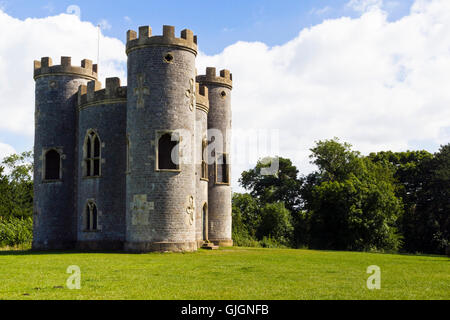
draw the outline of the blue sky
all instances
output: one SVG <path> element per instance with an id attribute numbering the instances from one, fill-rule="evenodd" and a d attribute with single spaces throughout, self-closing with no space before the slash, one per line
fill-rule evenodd
<path id="1" fill-rule="evenodd" d="M 450 0 L 297 0 L 159 1 L 0 0 L 0 30 L 8 30 L 0 36 L 0 158 L 7 154 L 32 149 L 34 130 L 34 82 L 32 78 L 32 61 L 50 55 L 57 64 L 61 55 L 71 55 L 74 63 L 84 58 L 97 59 L 97 24 L 102 23 L 100 79 L 104 83 L 104 77 L 119 77 L 126 83 L 125 35 L 127 30 L 150 24 L 154 34 L 161 34 L 163 25 L 174 25 L 178 31 L 188 27 L 198 35 L 200 52 L 197 58 L 197 71 L 202 74 L 207 66 L 230 69 L 233 73 L 233 131 L 240 137 L 245 135 L 238 130 L 274 130 L 280 135 L 278 151 L 244 155 L 249 161 L 233 162 L 233 186 L 242 171 L 253 166 L 260 157 L 276 154 L 293 159 L 302 174 L 311 170 L 308 157 L 315 141 L 339 137 L 363 153 L 385 150 L 401 151 L 423 149 L 434 152 L 450 140 Z M 80 7 L 80 19 L 73 15 L 64 15 L 70 6 Z"/>
<path id="2" fill-rule="evenodd" d="M 103 30 L 104 35 L 115 37 L 124 41 L 126 29 L 135 29 L 141 25 L 151 25 L 156 33 L 160 33 L 163 24 L 174 25 L 179 29 L 190 28 L 199 35 L 199 42 L 201 50 L 209 55 L 219 53 L 227 46 L 239 41 L 261 41 L 270 46 L 280 45 L 292 39 L 304 28 L 319 24 L 324 20 L 345 16 L 356 17 L 361 14 L 347 6 L 348 0 L 235 0 L 217 1 L 213 0 L 169 1 L 152 0 L 140 1 L 102 1 L 96 0 L 86 1 L 60 0 L 56 1 L 34 0 L 1 1 L 6 11 L 11 16 L 22 19 L 30 17 L 41 18 L 65 12 L 70 5 L 78 5 L 81 10 L 81 19 L 96 24 L 105 19 L 111 26 Z M 391 21 L 401 18 L 408 13 L 413 0 L 384 1 Z"/>

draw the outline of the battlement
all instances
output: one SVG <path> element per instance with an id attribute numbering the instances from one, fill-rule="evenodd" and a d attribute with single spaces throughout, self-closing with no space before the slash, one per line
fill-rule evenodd
<path id="1" fill-rule="evenodd" d="M 52 75 L 71 75 L 89 79 L 92 80 L 96 80 L 97 78 L 98 68 L 97 64 L 93 64 L 91 60 L 85 59 L 81 61 L 81 67 L 77 66 L 72 66 L 71 57 L 61 57 L 61 65 L 53 65 L 52 59 L 48 57 L 44 57 L 39 61 L 34 60 L 34 79 L 36 80 L 40 77 Z"/>
<path id="2" fill-rule="evenodd" d="M 126 51 L 127 55 L 134 50 L 146 47 L 157 46 L 173 46 L 182 48 L 192 52 L 197 56 L 197 37 L 191 30 L 187 29 L 182 30 L 180 34 L 180 38 L 175 37 L 175 27 L 164 25 L 163 28 L 163 36 L 152 36 L 152 29 L 148 26 L 141 26 L 138 33 L 132 29 L 127 32 L 127 40 Z"/>
<path id="3" fill-rule="evenodd" d="M 83 85 L 80 86 L 78 92 L 78 105 L 80 108 L 85 107 L 92 105 L 112 103 L 121 102 L 126 101 L 127 95 L 127 86 L 120 86 L 120 78 L 107 78 L 105 87 L 106 88 L 102 89 L 101 82 L 95 80 L 88 82 L 87 86 Z"/>
<path id="4" fill-rule="evenodd" d="M 231 91 L 232 87 L 232 75 L 229 70 L 224 69 L 220 71 L 220 75 L 218 77 L 216 73 L 216 68 L 212 67 L 208 67 L 207 69 L 206 67 L 206 74 L 197 76 L 196 79 L 200 84 L 214 84 L 224 86 L 230 89 Z"/>
<path id="5" fill-rule="evenodd" d="M 208 89 L 205 85 L 200 85 L 197 81 L 196 86 L 196 101 L 197 109 L 204 110 L 207 114 L 209 111 L 209 104 Z"/>

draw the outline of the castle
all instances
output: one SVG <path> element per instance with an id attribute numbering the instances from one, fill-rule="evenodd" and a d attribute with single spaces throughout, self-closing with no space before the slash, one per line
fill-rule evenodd
<path id="1" fill-rule="evenodd" d="M 175 37 L 175 27 L 164 25 L 162 36 L 153 36 L 151 27 L 145 26 L 127 32 L 126 52 L 128 57 L 127 68 L 128 86 L 121 86 L 119 78 L 108 78 L 103 89 L 97 79 L 98 66 L 87 59 L 82 61 L 80 67 L 72 65 L 70 57 L 61 57 L 61 65 L 54 65 L 49 57 L 34 62 L 35 95 L 34 194 L 34 213 L 33 248 L 37 250 L 55 250 L 76 248 L 82 250 L 123 250 L 131 252 L 153 252 L 194 251 L 201 247 L 232 246 L 231 231 L 230 142 L 232 76 L 228 70 L 222 70 L 218 76 L 215 68 L 207 68 L 206 74 L 197 76 L 195 62 L 197 54 L 197 38 L 191 30 L 182 30 L 180 37 Z"/>

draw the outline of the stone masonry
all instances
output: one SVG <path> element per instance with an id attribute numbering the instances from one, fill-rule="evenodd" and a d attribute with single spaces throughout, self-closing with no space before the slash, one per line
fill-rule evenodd
<path id="1" fill-rule="evenodd" d="M 228 70 L 222 70 L 217 76 L 215 68 L 208 68 L 205 75 L 196 75 L 197 38 L 190 29 L 181 31 L 180 37 L 176 37 L 174 26 L 164 26 L 162 35 L 153 37 L 151 27 L 145 26 L 127 32 L 128 86 L 121 86 L 119 78 L 108 78 L 103 89 L 97 79 L 98 67 L 89 60 L 83 60 L 80 67 L 72 66 L 71 57 L 61 57 L 61 65 L 54 65 L 49 57 L 34 62 L 34 77 L 36 82 L 35 131 L 35 173 L 34 234 L 33 249 L 40 250 L 78 249 L 83 250 L 123 250 L 131 252 L 163 252 L 194 251 L 203 246 L 232 246 L 231 229 L 230 145 L 232 76 Z"/>

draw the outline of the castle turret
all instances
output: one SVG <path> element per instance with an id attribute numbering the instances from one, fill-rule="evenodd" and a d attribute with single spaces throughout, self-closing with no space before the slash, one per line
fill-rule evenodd
<path id="1" fill-rule="evenodd" d="M 39 61 L 34 61 L 34 77 L 36 84 L 35 95 L 36 99 L 35 112 L 34 173 L 34 230 L 33 249 L 65 249 L 73 247 L 76 241 L 75 186 L 76 151 L 76 116 L 77 92 L 80 85 L 86 85 L 88 81 L 97 79 L 97 65 L 93 65 L 91 60 L 83 60 L 80 67 L 71 65 L 71 57 L 61 57 L 61 65 L 53 65 L 51 58 L 43 58 Z"/>
<path id="2" fill-rule="evenodd" d="M 206 75 L 201 75 L 197 77 L 197 81 L 208 88 L 209 109 L 208 118 L 208 138 L 210 145 L 208 152 L 209 159 L 208 216 L 208 238 L 215 244 L 221 246 L 232 246 L 233 243 L 231 235 L 232 218 L 231 211 L 231 172 L 230 167 L 231 159 L 230 155 L 231 147 L 231 121 L 232 123 L 231 106 L 232 74 L 227 70 L 222 70 L 217 77 L 215 68 L 207 68 Z"/>
<path id="3" fill-rule="evenodd" d="M 207 87 L 198 85 L 200 84 L 196 82 L 196 133 L 195 131 L 196 180 L 196 239 L 199 246 L 208 240 L 208 172 L 207 151 L 208 139 L 207 135 L 209 104 Z"/>
<path id="4" fill-rule="evenodd" d="M 107 78 L 105 88 L 101 88 L 101 83 L 93 80 L 79 87 L 78 96 L 78 110 L 79 114 L 77 142 L 78 146 L 78 169 L 77 216 L 78 226 L 77 230 L 78 248 L 83 249 L 106 250 L 123 249 L 126 225 L 125 218 L 125 197 L 127 162 L 126 114 L 127 104 L 127 88 L 120 85 L 120 78 Z"/>
<path id="5" fill-rule="evenodd" d="M 197 52 L 197 39 L 190 30 L 183 30 L 179 38 L 175 36 L 174 26 L 163 26 L 163 36 L 152 36 L 151 27 L 139 27 L 139 35 L 134 31 L 127 31 L 128 79 L 127 133 L 129 138 L 130 169 L 127 176 L 126 208 L 127 231 L 125 248 L 129 251 L 192 251 L 197 249 L 195 230 L 195 198 L 196 192 L 194 156 L 195 100 L 195 59 Z"/>

